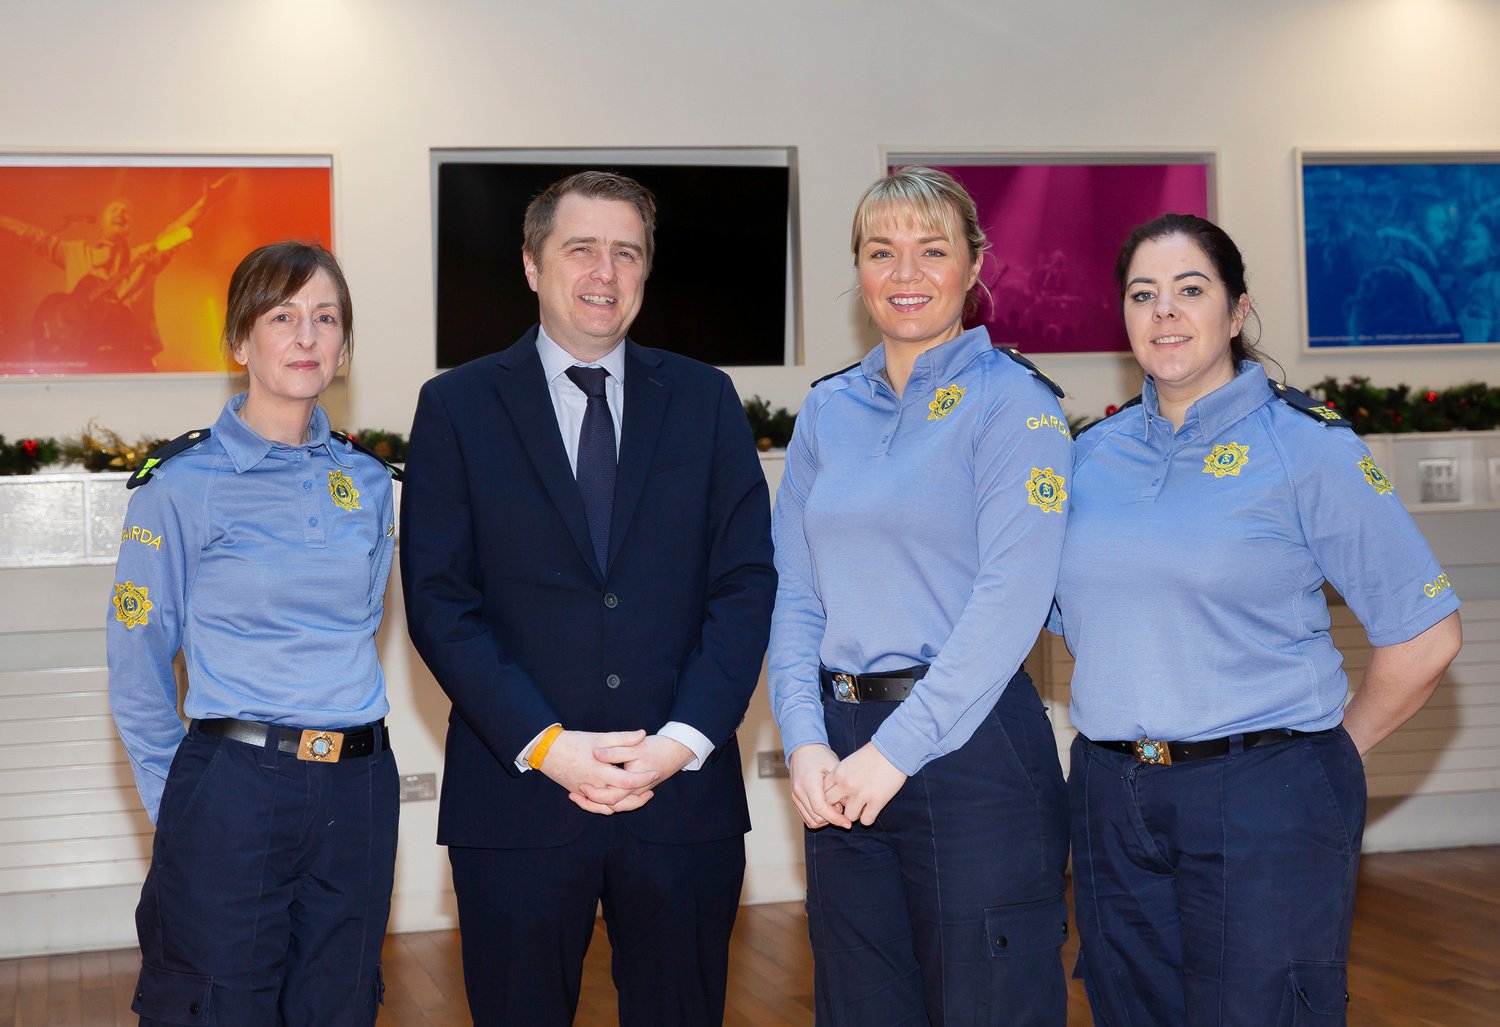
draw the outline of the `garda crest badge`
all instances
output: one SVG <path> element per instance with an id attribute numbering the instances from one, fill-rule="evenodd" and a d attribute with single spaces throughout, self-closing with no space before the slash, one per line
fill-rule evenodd
<path id="1" fill-rule="evenodd" d="M 1204 474 L 1211 474 L 1217 479 L 1227 475 L 1238 476 L 1242 467 L 1248 463 L 1248 446 L 1235 443 L 1228 443 L 1215 446 L 1204 461 Z"/>
<path id="2" fill-rule="evenodd" d="M 1357 463 L 1365 479 L 1378 494 L 1388 494 L 1393 492 L 1393 485 L 1381 468 L 1374 461 L 1372 455 L 1366 455 Z"/>
<path id="3" fill-rule="evenodd" d="M 341 471 L 329 471 L 329 490 L 334 503 L 339 507 L 347 511 L 351 511 L 361 508 L 358 500 L 360 494 L 349 477 Z"/>
<path id="4" fill-rule="evenodd" d="M 964 387 L 955 384 L 937 390 L 935 398 L 929 405 L 929 421 L 940 420 L 956 407 L 963 397 L 966 391 Z"/>
<path id="5" fill-rule="evenodd" d="M 1063 501 L 1068 497 L 1063 487 L 1065 479 L 1054 472 L 1053 468 L 1040 469 L 1033 467 L 1030 481 L 1027 483 L 1028 502 L 1041 508 L 1043 512 L 1061 512 Z"/>
<path id="6" fill-rule="evenodd" d="M 127 629 L 148 623 L 148 614 L 153 608 L 153 604 L 148 597 L 148 586 L 137 586 L 132 582 L 128 581 L 122 584 L 116 583 L 113 604 L 116 610 L 116 620 L 124 623 Z"/>

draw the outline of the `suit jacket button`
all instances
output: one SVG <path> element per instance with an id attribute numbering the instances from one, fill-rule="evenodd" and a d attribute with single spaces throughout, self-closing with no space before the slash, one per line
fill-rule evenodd
<path id="1" fill-rule="evenodd" d="M 617 595 L 613 593 L 606 593 L 603 599 L 605 606 L 610 609 L 614 609 L 618 604 L 619 601 Z"/>
<path id="2" fill-rule="evenodd" d="M 615 689 L 619 687 L 621 683 L 621 678 L 616 674 L 611 674 L 607 676 L 605 683 L 608 688 Z"/>

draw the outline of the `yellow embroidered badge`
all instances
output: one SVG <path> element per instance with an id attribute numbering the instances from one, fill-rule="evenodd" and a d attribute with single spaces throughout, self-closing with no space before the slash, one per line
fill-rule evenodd
<path id="1" fill-rule="evenodd" d="M 330 471 L 329 476 L 329 490 L 335 504 L 346 511 L 352 511 L 360 508 L 358 500 L 360 494 L 349 477 L 341 471 Z"/>
<path id="2" fill-rule="evenodd" d="M 1054 472 L 1053 468 L 1040 469 L 1033 467 L 1031 478 L 1027 485 L 1028 502 L 1039 507 L 1045 512 L 1061 512 L 1063 502 L 1067 497 L 1064 487 L 1065 479 Z"/>
<path id="3" fill-rule="evenodd" d="M 939 420 L 946 416 L 959 403 L 966 391 L 964 387 L 955 384 L 937 390 L 935 399 L 929 404 L 929 421 Z"/>
<path id="4" fill-rule="evenodd" d="M 1366 481 L 1375 489 L 1378 494 L 1389 494 L 1393 492 L 1393 485 L 1383 471 L 1374 461 L 1372 456 L 1366 455 L 1359 461 L 1358 465 L 1361 470 Z"/>
<path id="5" fill-rule="evenodd" d="M 1238 476 L 1242 467 L 1248 463 L 1248 446 L 1234 443 L 1216 445 L 1205 459 L 1204 474 L 1211 474 L 1216 478 L 1221 478 L 1227 475 Z"/>
<path id="6" fill-rule="evenodd" d="M 113 604 L 116 610 L 116 619 L 124 623 L 127 629 L 132 629 L 136 626 L 149 623 L 147 615 L 153 608 L 153 604 L 148 597 L 148 586 L 136 586 L 131 580 L 122 584 L 116 583 Z"/>
<path id="7" fill-rule="evenodd" d="M 1313 413 L 1327 420 L 1336 420 L 1340 419 L 1342 415 L 1337 411 L 1325 405 L 1314 406 L 1309 408 L 1309 412 Z"/>

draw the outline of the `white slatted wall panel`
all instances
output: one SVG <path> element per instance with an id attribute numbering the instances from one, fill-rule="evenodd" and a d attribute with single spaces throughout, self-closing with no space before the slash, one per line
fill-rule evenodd
<path id="1" fill-rule="evenodd" d="M 0 896 L 97 888 L 139 888 L 149 861 L 151 826 L 139 806 L 126 758 L 109 714 L 104 649 L 104 618 L 112 571 L 108 566 L 0 570 Z"/>

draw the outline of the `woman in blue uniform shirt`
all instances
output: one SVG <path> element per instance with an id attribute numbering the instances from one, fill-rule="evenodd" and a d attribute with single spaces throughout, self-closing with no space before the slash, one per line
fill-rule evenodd
<path id="1" fill-rule="evenodd" d="M 158 451 L 133 480 L 108 620 L 110 700 L 146 812 L 158 829 L 136 919 L 143 964 L 132 1007 L 144 1024 L 373 1025 L 380 996 L 379 953 L 388 915 L 396 840 L 398 776 L 381 721 L 388 709 L 375 641 L 393 548 L 392 488 L 387 468 L 331 431 L 318 400 L 350 353 L 353 312 L 348 287 L 334 256 L 319 246 L 287 242 L 258 248 L 243 260 L 231 278 L 224 337 L 230 356 L 248 372 L 248 390 L 230 399 L 212 428 L 191 432 Z M 181 649 L 187 669 L 184 734 L 172 661 Z"/>
<path id="2" fill-rule="evenodd" d="M 1081 967 L 1095 1020 L 1102 1025 L 1343 1024 L 1346 960 L 1366 799 L 1361 756 L 1422 707 L 1461 644 L 1457 600 L 1437 561 L 1369 452 L 1336 412 L 1269 381 L 1243 329 L 1251 310 L 1241 255 L 1221 228 L 1191 215 L 1168 215 L 1136 229 L 1120 253 L 1115 270 L 1132 351 L 1146 375 L 1142 398 L 1079 436 L 1069 522 L 1052 621 L 1075 656 L 1071 716 L 1080 733 L 1072 748 L 1073 877 L 1081 937 Z M 1347 706 L 1348 681 L 1330 635 L 1324 581 L 1338 590 L 1370 636 L 1373 658 Z"/>
<path id="3" fill-rule="evenodd" d="M 1066 797 L 1051 727 L 1022 663 L 1045 617 L 1062 541 L 1072 445 L 1052 387 L 1028 365 L 993 347 L 984 328 L 963 329 L 987 243 L 968 193 L 944 172 L 909 166 L 875 183 L 859 202 L 851 240 L 864 304 L 882 339 L 862 362 L 817 384 L 800 412 L 772 517 L 779 582 L 769 654 L 770 699 L 788 753 L 793 801 L 804 820 L 809 913 L 819 1025 L 1064 1024 L 1065 986 L 1058 951 L 1065 937 Z"/>

